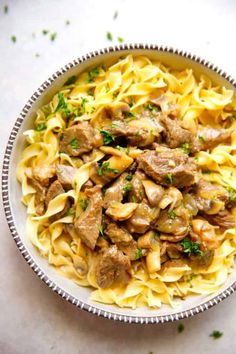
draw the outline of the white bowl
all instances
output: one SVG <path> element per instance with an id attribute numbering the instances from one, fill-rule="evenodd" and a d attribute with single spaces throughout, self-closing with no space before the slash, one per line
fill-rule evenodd
<path id="1" fill-rule="evenodd" d="M 131 323 L 161 323 L 185 318 L 204 311 L 218 303 L 235 291 L 236 287 L 236 269 L 229 277 L 225 285 L 217 292 L 208 296 L 190 296 L 175 309 L 164 304 L 160 309 L 138 308 L 134 310 L 115 306 L 92 302 L 89 298 L 91 292 L 90 288 L 81 287 L 69 280 L 57 274 L 55 270 L 38 253 L 26 236 L 25 228 L 26 216 L 26 209 L 21 203 L 21 186 L 16 180 L 16 167 L 25 146 L 25 140 L 22 133 L 33 126 L 33 120 L 37 109 L 48 102 L 70 76 L 75 75 L 110 58 L 116 58 L 129 53 L 145 55 L 153 59 L 158 59 L 168 66 L 178 69 L 192 68 L 197 76 L 203 73 L 209 76 L 213 82 L 235 90 L 236 86 L 236 81 L 224 72 L 207 61 L 183 51 L 161 46 L 140 44 L 128 45 L 124 44 L 119 46 L 111 47 L 90 53 L 69 63 L 56 72 L 41 85 L 28 101 L 16 121 L 7 144 L 3 165 L 2 184 L 3 203 L 7 220 L 10 230 L 18 248 L 27 262 L 37 275 L 55 292 L 71 303 L 96 315 Z"/>

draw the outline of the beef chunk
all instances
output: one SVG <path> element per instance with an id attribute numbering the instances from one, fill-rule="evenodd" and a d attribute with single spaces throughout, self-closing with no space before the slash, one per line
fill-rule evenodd
<path id="1" fill-rule="evenodd" d="M 132 239 L 132 237 L 127 230 L 122 227 L 119 227 L 116 223 L 110 222 L 107 226 L 105 230 L 105 232 L 109 237 L 113 243 L 123 242 L 126 243 L 131 241 Z"/>
<path id="2" fill-rule="evenodd" d="M 235 221 L 233 215 L 226 209 L 227 210 L 222 210 L 217 213 L 218 214 L 212 215 L 204 215 L 204 219 L 205 218 L 213 225 L 217 225 L 225 229 L 234 228 L 235 226 Z"/>
<path id="3" fill-rule="evenodd" d="M 117 245 L 118 249 L 124 253 L 131 261 L 137 259 L 137 253 L 139 249 L 138 248 L 137 243 L 133 238 L 131 241 L 127 243 L 123 242 L 117 243 Z"/>
<path id="4" fill-rule="evenodd" d="M 58 180 L 55 180 L 50 186 L 47 191 L 46 196 L 45 202 L 47 207 L 48 207 L 49 202 L 55 198 L 57 196 L 65 192 L 61 184 Z"/>
<path id="5" fill-rule="evenodd" d="M 31 178 L 36 180 L 43 186 L 48 186 L 51 178 L 54 177 L 56 171 L 55 170 L 55 166 L 46 165 L 42 165 L 40 166 L 36 166 L 32 168 L 32 176 Z"/>
<path id="6" fill-rule="evenodd" d="M 221 143 L 228 141 L 230 139 L 232 132 L 232 130 L 228 129 L 218 129 L 209 127 L 205 127 L 198 132 L 198 136 L 200 143 L 200 150 L 204 150 L 211 149 L 215 147 Z"/>
<path id="7" fill-rule="evenodd" d="M 134 174 L 132 179 L 130 183 L 131 183 L 132 188 L 130 192 L 129 193 L 129 199 L 131 202 L 135 202 L 140 203 L 143 199 L 145 195 L 144 187 L 143 186 L 142 181 L 146 179 L 146 175 L 141 171 L 139 171 L 137 170 Z"/>
<path id="8" fill-rule="evenodd" d="M 171 119 L 165 116 L 161 116 L 160 121 L 163 125 L 165 129 L 163 133 L 165 137 L 168 147 L 173 148 L 182 147 L 184 143 L 185 144 L 189 144 L 190 151 L 193 152 L 199 151 L 199 143 L 198 141 L 190 131 L 181 127 L 180 121 L 177 119 Z"/>
<path id="9" fill-rule="evenodd" d="M 213 260 L 214 256 L 214 250 L 207 250 L 202 254 L 204 255 L 193 255 L 195 254 L 190 255 L 189 260 L 189 264 L 193 270 L 206 269 L 210 266 Z"/>
<path id="10" fill-rule="evenodd" d="M 60 151 L 66 153 L 71 156 L 79 156 L 83 154 L 84 153 L 91 151 L 93 149 L 93 145 L 94 131 L 92 127 L 89 123 L 85 121 L 72 126 L 64 130 L 60 138 Z"/>
<path id="11" fill-rule="evenodd" d="M 75 228 L 78 235 L 81 239 L 87 246 L 93 250 L 95 247 L 97 239 L 99 235 L 99 228 L 101 224 L 102 218 L 102 197 L 101 186 L 95 186 L 95 187 L 85 190 L 85 194 L 89 201 L 87 209 L 83 212 L 81 214 L 75 221 Z"/>
<path id="12" fill-rule="evenodd" d="M 129 258 L 116 248 L 118 246 L 112 246 L 106 250 L 101 256 L 99 260 L 95 270 L 97 283 L 100 288 L 106 288 L 111 286 L 115 284 L 127 284 L 130 279 L 131 268 L 131 264 Z"/>
<path id="13" fill-rule="evenodd" d="M 160 253 L 161 257 L 167 254 L 169 258 L 173 259 L 180 258 L 183 251 L 182 245 L 170 242 L 164 242 L 161 244 L 161 248 Z"/>
<path id="14" fill-rule="evenodd" d="M 116 201 L 117 202 L 122 202 L 123 197 L 125 193 L 124 186 L 128 183 L 126 179 L 127 175 L 127 173 L 123 173 L 115 180 L 110 187 L 106 189 L 104 197 L 104 201 L 103 204 L 104 208 L 108 208 L 112 202 Z"/>
<path id="15" fill-rule="evenodd" d="M 152 178 L 158 183 L 165 186 L 169 186 L 171 184 L 176 187 L 181 188 L 186 187 L 192 185 L 195 181 L 196 164 L 193 159 L 189 158 L 182 150 L 178 149 L 164 149 L 161 151 L 149 151 L 145 152 L 137 158 L 139 164 L 139 168 L 143 170 L 146 174 Z"/>
<path id="16" fill-rule="evenodd" d="M 73 178 L 76 172 L 76 168 L 73 168 L 75 167 L 59 164 L 57 165 L 56 166 L 56 172 L 58 180 L 65 189 L 67 189 L 67 190 L 72 188 L 72 184 Z"/>

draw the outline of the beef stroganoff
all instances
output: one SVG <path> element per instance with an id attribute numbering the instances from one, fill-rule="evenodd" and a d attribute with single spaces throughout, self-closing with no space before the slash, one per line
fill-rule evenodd
<path id="1" fill-rule="evenodd" d="M 206 76 L 196 78 L 192 70 L 176 71 L 146 57 L 129 55 L 112 64 L 104 63 L 69 79 L 49 103 L 37 111 L 33 129 L 24 132 L 28 147 L 24 149 L 17 171 L 17 177 L 22 186 L 22 200 L 27 208 L 27 235 L 42 256 L 63 275 L 79 285 L 92 287 L 91 300 L 126 307 L 148 306 L 154 308 L 167 304 L 174 306 L 177 299 L 196 294 L 209 294 L 218 290 L 225 282 L 232 271 L 236 249 L 235 212 L 236 201 L 235 148 L 236 102 L 233 91 L 213 84 Z"/>

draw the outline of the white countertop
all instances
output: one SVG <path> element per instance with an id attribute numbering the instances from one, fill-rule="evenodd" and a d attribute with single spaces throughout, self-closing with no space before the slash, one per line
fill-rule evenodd
<path id="1" fill-rule="evenodd" d="M 185 0 L 173 1 L 103 0 L 36 0 L 1 0 L 0 5 L 0 141 L 1 161 L 10 130 L 19 112 L 30 96 L 41 83 L 57 69 L 74 58 L 91 50 L 107 46 L 118 41 L 108 42 L 105 32 L 110 31 L 116 39 L 120 35 L 126 42 L 145 42 L 169 45 L 193 52 L 211 61 L 236 77 L 236 48 L 235 44 L 236 16 L 236 0 L 207 0 L 189 1 Z M 180 335 L 177 330 L 178 323 L 144 326 L 119 323 L 96 317 L 74 307 L 52 292 L 30 269 L 17 249 L 8 229 L 1 206 L 0 215 L 1 243 L 0 248 L 0 354 L 42 354 L 47 353 L 64 354 L 91 353 L 106 354 L 111 353 L 134 354 L 169 354 L 236 353 L 235 319 L 236 315 L 236 299 L 235 294 L 212 309 L 193 318 L 183 321 L 186 330 Z M 48 35 L 42 35 L 43 28 L 58 33 L 55 41 L 51 42 Z M 216 328 L 224 333 L 220 339 L 214 340 L 208 336 Z M 3 6 L 8 4 L 8 13 L 4 15 Z M 9 39 L 13 35 L 17 37 L 16 44 Z M 118 11 L 117 20 L 113 19 L 114 11 Z M 70 20 L 70 25 L 65 24 L 66 20 Z"/>

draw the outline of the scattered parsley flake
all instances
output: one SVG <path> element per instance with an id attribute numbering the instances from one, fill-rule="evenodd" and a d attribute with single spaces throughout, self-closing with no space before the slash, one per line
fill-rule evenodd
<path id="1" fill-rule="evenodd" d="M 15 35 L 13 35 L 11 36 L 11 40 L 14 44 L 17 40 L 17 39 Z"/>
<path id="2" fill-rule="evenodd" d="M 117 38 L 119 43 L 123 43 L 124 42 L 124 38 L 120 37 Z"/>
<path id="3" fill-rule="evenodd" d="M 115 11 L 113 17 L 114 20 L 116 20 L 118 16 L 118 11 Z"/>
<path id="4" fill-rule="evenodd" d="M 65 86 L 70 85 L 75 83 L 77 78 L 75 77 L 77 76 L 72 75 L 74 76 L 69 77 L 66 82 L 65 82 L 63 86 Z"/>
<path id="5" fill-rule="evenodd" d="M 134 112 L 128 112 L 127 116 L 130 117 L 135 117 L 136 116 Z"/>
<path id="6" fill-rule="evenodd" d="M 104 233 L 105 229 L 103 225 L 100 225 L 99 228 L 99 232 L 100 236 L 104 237 L 105 236 Z"/>
<path id="7" fill-rule="evenodd" d="M 79 149 L 80 148 L 78 144 L 78 140 L 75 138 L 73 138 L 70 142 L 70 146 L 74 149 Z"/>
<path id="8" fill-rule="evenodd" d="M 98 77 L 100 73 L 100 69 L 97 67 L 95 67 L 91 69 L 88 73 L 88 77 L 86 81 L 88 83 L 93 82 L 96 76 L 97 77 Z"/>
<path id="9" fill-rule="evenodd" d="M 117 145 L 119 146 L 116 146 L 117 149 L 127 154 L 129 154 L 129 148 L 127 148 Z"/>
<path id="10" fill-rule="evenodd" d="M 79 200 L 80 205 L 82 208 L 84 212 L 87 208 L 88 206 L 88 200 L 84 198 L 85 199 L 82 198 L 80 199 Z"/>
<path id="11" fill-rule="evenodd" d="M 115 139 L 115 137 L 107 131 L 105 130 L 100 130 L 100 132 L 103 136 L 103 139 L 104 145 L 108 145 L 112 143 Z"/>
<path id="12" fill-rule="evenodd" d="M 154 106 L 152 104 L 148 103 L 146 107 L 149 111 L 153 111 L 154 110 Z"/>
<path id="13" fill-rule="evenodd" d="M 59 110 L 61 110 L 65 116 L 66 117 L 68 117 L 70 113 L 70 112 L 65 101 L 63 93 L 60 92 L 57 94 L 58 98 L 58 104 L 54 112 L 55 113 Z"/>
<path id="14" fill-rule="evenodd" d="M 141 258 L 142 256 L 142 249 L 137 248 L 139 249 L 136 250 L 135 259 L 136 260 L 137 260 Z"/>
<path id="15" fill-rule="evenodd" d="M 112 41 L 113 39 L 112 33 L 111 32 L 107 32 L 106 36 L 107 40 Z"/>
<path id="16" fill-rule="evenodd" d="M 70 25 L 70 21 L 68 20 L 66 20 L 65 24 L 68 25 Z"/>
<path id="17" fill-rule="evenodd" d="M 178 333 L 182 333 L 183 332 L 185 328 L 183 324 L 184 323 L 181 323 L 179 324 L 177 330 L 178 328 Z"/>
<path id="18" fill-rule="evenodd" d="M 176 214 L 173 210 L 169 211 L 168 212 L 168 217 L 173 220 L 175 219 L 177 215 Z"/>
<path id="19" fill-rule="evenodd" d="M 45 123 L 39 123 L 35 129 L 35 130 L 39 132 L 46 129 L 47 127 Z"/>
<path id="20" fill-rule="evenodd" d="M 106 173 L 111 173 L 118 174 L 120 171 L 118 169 L 114 169 L 109 167 L 109 161 L 104 161 L 106 162 L 103 162 L 101 166 L 97 169 L 99 170 L 97 171 L 99 176 L 103 176 L 105 172 Z"/>
<path id="21" fill-rule="evenodd" d="M 125 180 L 130 181 L 132 180 L 133 176 L 129 174 L 125 177 Z"/>
<path id="22" fill-rule="evenodd" d="M 6 14 L 8 13 L 8 5 L 5 5 L 3 9 L 5 15 Z"/>
<path id="23" fill-rule="evenodd" d="M 205 142 L 205 138 L 203 136 L 199 135 L 198 138 L 201 142 Z"/>
<path id="24" fill-rule="evenodd" d="M 118 93 L 114 92 L 112 94 L 113 98 L 116 98 L 118 95 Z"/>
<path id="25" fill-rule="evenodd" d="M 213 330 L 213 332 L 208 336 L 215 338 L 213 339 L 218 339 L 223 336 L 223 332 L 221 332 L 218 330 Z"/>
<path id="26" fill-rule="evenodd" d="M 123 191 L 128 192 L 132 190 L 133 188 L 132 184 L 130 183 L 126 184 L 123 188 Z"/>
<path id="27" fill-rule="evenodd" d="M 72 206 L 68 211 L 66 215 L 69 216 L 75 216 L 75 210 Z"/>
<path id="28" fill-rule="evenodd" d="M 173 182 L 173 174 L 171 173 L 167 173 L 167 182 L 168 184 L 172 184 Z"/>
<path id="29" fill-rule="evenodd" d="M 198 242 L 194 242 L 190 240 L 190 239 L 186 237 L 180 243 L 180 244 L 183 248 L 184 253 L 191 255 L 191 254 L 203 256 L 203 252 L 200 249 L 200 243 Z"/>
<path id="30" fill-rule="evenodd" d="M 45 29 L 43 29 L 42 32 L 43 35 L 47 35 L 49 32 L 49 30 Z"/>
<path id="31" fill-rule="evenodd" d="M 51 41 L 54 41 L 56 38 L 57 34 L 58 33 L 55 32 L 51 33 L 50 38 Z"/>
<path id="32" fill-rule="evenodd" d="M 38 53 L 36 53 L 35 56 L 35 57 L 39 58 L 37 57 L 40 57 L 40 54 Z"/>
<path id="33" fill-rule="evenodd" d="M 190 148 L 189 143 L 184 143 L 182 146 L 182 148 L 184 152 L 184 153 L 188 155 L 190 152 Z"/>
<path id="34" fill-rule="evenodd" d="M 137 199 L 134 195 L 133 197 L 132 195 L 131 200 L 133 203 L 137 203 Z"/>
<path id="35" fill-rule="evenodd" d="M 83 97 L 81 99 L 80 113 L 82 114 L 86 113 L 85 112 L 86 107 L 85 106 L 88 101 L 88 99 Z"/>
<path id="36" fill-rule="evenodd" d="M 134 100 L 133 96 L 130 96 L 130 100 L 129 105 L 130 108 L 133 107 L 134 103 Z"/>
<path id="37" fill-rule="evenodd" d="M 59 138 L 61 142 L 64 138 L 64 134 L 62 132 L 59 137 Z"/>
<path id="38" fill-rule="evenodd" d="M 159 237 L 159 233 L 155 231 L 153 231 L 153 239 L 155 240 Z"/>
<path id="39" fill-rule="evenodd" d="M 234 192 L 234 189 L 230 186 L 228 186 L 227 189 L 228 194 L 228 198 L 230 202 L 234 202 L 236 200 L 236 196 Z"/>

